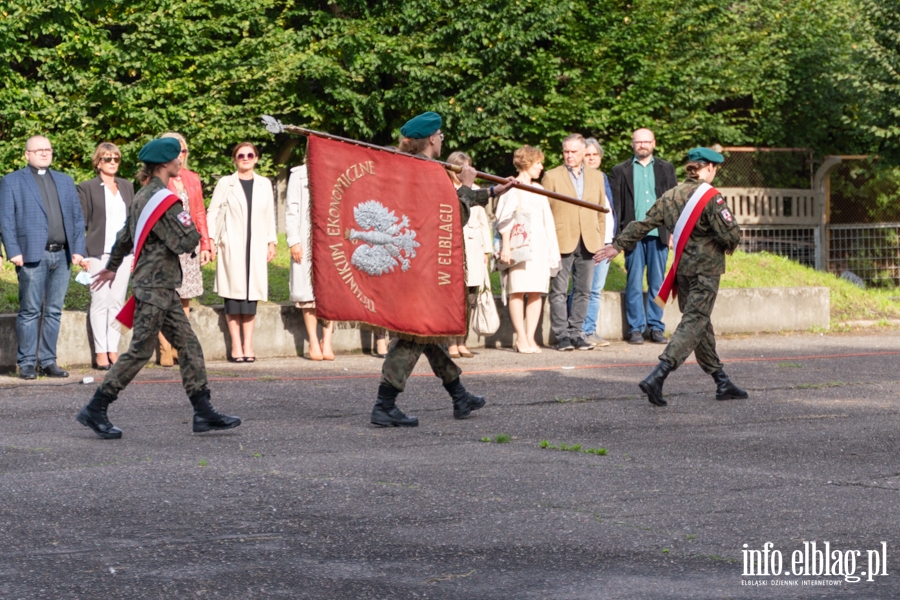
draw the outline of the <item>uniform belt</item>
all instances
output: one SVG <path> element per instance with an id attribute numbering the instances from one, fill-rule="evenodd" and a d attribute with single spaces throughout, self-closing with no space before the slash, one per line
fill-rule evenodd
<path id="1" fill-rule="evenodd" d="M 61 244 L 46 244 L 46 251 L 51 252 L 56 252 L 68 249 L 67 248 L 67 243 Z"/>

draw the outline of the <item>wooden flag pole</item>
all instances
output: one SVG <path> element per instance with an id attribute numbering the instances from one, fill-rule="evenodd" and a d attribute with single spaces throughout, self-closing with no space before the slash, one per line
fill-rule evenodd
<path id="1" fill-rule="evenodd" d="M 461 167 L 446 162 L 410 154 L 394 149 L 304 128 L 292 125 L 285 125 L 273 117 L 264 114 L 262 121 L 267 130 L 274 134 L 285 132 L 298 135 L 309 136 L 313 135 L 324 138 L 355 145 L 383 152 L 387 152 L 438 164 L 446 169 L 457 173 L 461 172 Z M 603 206 L 554 192 L 515 181 L 512 186 L 520 189 L 572 204 L 600 212 L 609 213 L 609 209 Z M 510 181 L 505 178 L 476 170 L 476 176 L 481 179 L 504 185 Z"/>

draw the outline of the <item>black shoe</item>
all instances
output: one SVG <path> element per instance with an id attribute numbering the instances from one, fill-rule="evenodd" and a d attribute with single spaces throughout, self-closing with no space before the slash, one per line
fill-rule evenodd
<path id="1" fill-rule="evenodd" d="M 559 351 L 569 351 L 573 350 L 575 346 L 572 341 L 568 338 L 562 338 L 558 340 L 557 347 Z"/>
<path id="2" fill-rule="evenodd" d="M 55 378 L 68 378 L 69 374 L 68 372 L 59 368 L 55 362 L 47 366 L 42 366 L 41 369 L 42 374 L 48 377 Z"/>
<path id="3" fill-rule="evenodd" d="M 238 417 L 223 415 L 216 412 L 210 404 L 210 399 L 211 395 L 209 390 L 204 390 L 189 398 L 194 408 L 193 425 L 193 432 L 197 433 L 215 430 L 225 430 L 237 427 L 241 424 L 242 420 Z"/>
<path id="4" fill-rule="evenodd" d="M 631 332 L 627 341 L 630 344 L 639 345 L 644 343 L 643 333 L 639 329 Z"/>
<path id="5" fill-rule="evenodd" d="M 575 349 L 583 351 L 588 351 L 594 349 L 594 345 L 587 341 L 583 337 L 579 337 L 573 338 L 571 341 Z"/>
<path id="6" fill-rule="evenodd" d="M 656 406 L 666 406 L 667 402 L 663 397 L 663 384 L 666 378 L 673 368 L 665 361 L 661 361 L 654 369 L 639 385 L 640 389 L 647 395 L 650 403 Z"/>
<path id="7" fill-rule="evenodd" d="M 418 419 L 415 417 L 410 417 L 404 414 L 395 404 L 396 399 L 400 391 L 390 385 L 382 382 L 379 386 L 377 400 L 372 412 L 370 422 L 375 425 L 386 427 L 390 426 L 397 427 L 414 427 L 418 426 Z"/>
<path id="8" fill-rule="evenodd" d="M 475 395 L 468 392 L 462 385 L 458 378 L 449 384 L 444 384 L 445 389 L 449 392 L 453 400 L 453 404 L 454 408 L 453 415 L 455 419 L 464 419 L 470 416 L 471 412 L 479 409 L 485 406 L 486 402 L 484 397 Z"/>
<path id="9" fill-rule="evenodd" d="M 712 375 L 712 376 L 717 385 L 716 396 L 716 400 L 748 399 L 749 395 L 746 391 L 735 385 L 724 372 L 722 369 Z"/>
<path id="10" fill-rule="evenodd" d="M 399 408 L 394 405 L 388 408 L 383 407 L 380 403 L 376 403 L 372 410 L 371 419 L 372 424 L 384 427 L 416 427 L 419 423 L 417 418 L 405 415 Z"/>
<path id="11" fill-rule="evenodd" d="M 104 393 L 97 389 L 91 400 L 80 412 L 75 418 L 78 422 L 90 428 L 102 439 L 117 439 L 122 437 L 122 431 L 116 427 L 112 425 L 107 416 L 107 410 L 110 403 L 116 400 L 116 397 Z"/>
<path id="12" fill-rule="evenodd" d="M 668 340 L 665 336 L 663 331 L 653 329 L 655 330 L 651 330 L 650 337 L 651 342 L 659 344 L 667 344 Z"/>
<path id="13" fill-rule="evenodd" d="M 18 378 L 25 380 L 35 380 L 37 377 L 36 368 L 32 365 L 28 366 L 21 366 L 19 369 L 19 373 Z"/>

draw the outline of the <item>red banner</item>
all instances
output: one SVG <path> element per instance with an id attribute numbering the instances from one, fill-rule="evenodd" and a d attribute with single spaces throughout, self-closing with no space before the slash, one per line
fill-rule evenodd
<path id="1" fill-rule="evenodd" d="M 458 198 L 445 170 L 439 165 L 416 159 L 317 137 L 309 136 L 308 163 L 312 210 L 313 248 L 313 277 L 317 316 L 326 320 L 363 322 L 397 332 L 426 337 L 464 335 L 466 330 L 466 297 L 462 225 Z"/>

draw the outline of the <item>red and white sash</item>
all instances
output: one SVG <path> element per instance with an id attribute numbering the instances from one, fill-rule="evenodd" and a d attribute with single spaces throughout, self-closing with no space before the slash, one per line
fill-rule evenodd
<path id="1" fill-rule="evenodd" d="M 158 221 L 166 211 L 181 200 L 169 190 L 164 188 L 154 194 L 142 210 L 135 229 L 134 256 L 132 263 L 132 271 L 133 273 L 143 246 L 149 233 Z M 116 318 L 123 326 L 129 329 L 133 327 L 136 304 L 133 294 L 126 302 Z"/>
<path id="2" fill-rule="evenodd" d="M 695 191 L 689 199 L 677 222 L 673 233 L 675 249 L 675 254 L 672 266 L 665 279 L 654 302 L 663 309 L 670 295 L 674 298 L 677 293 L 675 282 L 676 272 L 684 249 L 698 220 L 709 200 L 719 193 L 715 188 L 704 181 Z"/>

